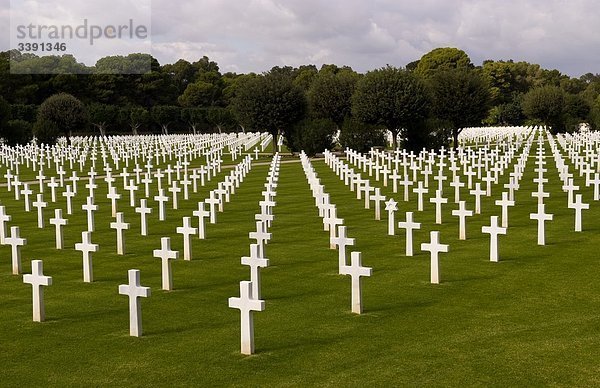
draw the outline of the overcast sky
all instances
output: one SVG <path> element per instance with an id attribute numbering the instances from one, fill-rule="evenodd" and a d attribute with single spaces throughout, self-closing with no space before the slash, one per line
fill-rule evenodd
<path id="1" fill-rule="evenodd" d="M 204 55 L 217 62 L 222 71 L 249 72 L 263 72 L 274 66 L 331 63 L 350 66 L 361 72 L 387 65 L 403 66 L 435 48 L 448 46 L 462 48 L 478 66 L 486 59 L 509 59 L 529 61 L 577 77 L 587 72 L 600 73 L 600 7 L 597 0 L 445 0 L 326 0 L 152 0 L 152 53 L 161 64 L 172 63 L 181 57 L 193 62 Z M 122 18 L 128 19 L 126 12 L 119 11 L 119 5 L 141 3 L 145 0 L 116 0 L 116 7 L 107 6 L 107 1 L 46 0 L 26 2 L 60 5 L 61 13 L 75 12 L 69 20 L 76 20 L 83 14 L 91 20 L 101 14 L 118 24 Z M 0 27 L 4 40 L 0 42 L 2 51 L 10 47 L 10 0 L 0 0 Z M 82 54 L 77 58 L 87 62 L 94 60 Z M 24 0 L 12 0 L 14 4 L 23 4 Z"/>

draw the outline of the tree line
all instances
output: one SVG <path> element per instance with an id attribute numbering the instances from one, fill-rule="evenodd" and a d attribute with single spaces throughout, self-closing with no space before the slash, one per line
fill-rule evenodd
<path id="1" fill-rule="evenodd" d="M 205 56 L 193 63 L 182 59 L 172 64 L 160 65 L 156 59 L 144 53 L 102 58 L 92 67 L 86 67 L 71 56 L 42 57 L 10 51 L 0 53 L 0 135 L 10 144 L 28 142 L 34 135 L 40 142 L 52 142 L 59 136 L 77 134 L 201 133 L 241 131 L 268 131 L 274 135 L 283 134 L 288 148 L 294 151 L 303 149 L 310 154 L 334 147 L 334 138 L 343 146 L 361 150 L 386 144 L 386 131 L 393 133 L 394 145 L 416 150 L 455 143 L 462 127 L 487 125 L 548 125 L 554 132 L 573 131 L 585 122 L 593 129 L 600 129 L 600 75 L 591 73 L 575 78 L 526 62 L 488 60 L 476 67 L 465 52 L 456 48 L 437 48 L 403 67 L 387 66 L 361 74 L 347 66 L 323 65 L 320 69 L 313 65 L 276 67 L 262 74 L 221 73 L 218 64 Z M 135 71 L 149 63 L 150 71 Z M 131 74 L 113 74 L 125 71 Z"/>

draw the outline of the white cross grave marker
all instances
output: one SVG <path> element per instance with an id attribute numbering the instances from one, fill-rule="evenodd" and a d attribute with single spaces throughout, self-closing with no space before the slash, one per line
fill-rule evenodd
<path id="1" fill-rule="evenodd" d="M 530 220 L 538 220 L 538 245 L 545 245 L 545 221 L 549 221 L 553 219 L 553 215 L 545 213 L 545 204 L 538 204 L 538 213 L 530 213 Z"/>
<path id="2" fill-rule="evenodd" d="M 193 211 L 192 215 L 198 217 L 198 238 L 201 239 L 206 239 L 205 234 L 206 236 L 205 229 L 205 224 L 204 219 L 208 217 L 210 217 L 210 212 L 204 209 L 205 202 L 198 202 L 198 210 Z"/>
<path id="3" fill-rule="evenodd" d="M 381 196 L 381 192 L 380 188 L 375 188 L 374 193 L 374 194 L 369 197 L 371 201 L 375 201 L 375 219 L 377 220 L 381 220 L 381 202 L 385 201 L 386 197 L 382 195 Z"/>
<path id="4" fill-rule="evenodd" d="M 0 244 L 5 244 L 5 239 L 7 235 L 7 230 L 6 228 L 7 222 L 11 220 L 11 216 L 7 214 L 6 213 L 6 209 L 4 205 L 0 205 Z"/>
<path id="5" fill-rule="evenodd" d="M 575 210 L 575 232 L 582 232 L 582 210 L 588 210 L 590 207 L 590 205 L 582 202 L 582 194 L 576 194 L 576 199 L 568 207 Z"/>
<path id="6" fill-rule="evenodd" d="M 56 249 L 63 249 L 64 244 L 63 231 L 63 226 L 68 224 L 68 220 L 62 217 L 62 209 L 55 209 L 55 217 L 50 219 L 50 224 L 55 225 L 55 237 Z"/>
<path id="7" fill-rule="evenodd" d="M 119 285 L 119 294 L 128 296 L 129 298 L 130 336 L 138 337 L 142 335 L 141 305 L 138 298 L 143 297 L 149 297 L 151 293 L 150 288 L 141 286 L 140 281 L 140 271 L 136 269 L 132 269 L 128 271 L 128 284 L 123 285 Z"/>
<path id="8" fill-rule="evenodd" d="M 431 231 L 430 234 L 431 239 L 430 243 L 421 243 L 421 251 L 429 251 L 431 255 L 431 263 L 430 278 L 432 284 L 439 284 L 439 253 L 441 252 L 445 253 L 449 251 L 449 246 L 444 244 L 440 244 L 439 239 L 439 231 Z"/>
<path id="9" fill-rule="evenodd" d="M 472 211 L 466 209 L 466 201 L 459 201 L 459 209 L 452 211 L 452 215 L 459 217 L 459 240 L 466 240 L 466 217 L 469 217 L 473 215 Z"/>
<path id="10" fill-rule="evenodd" d="M 385 210 L 388 211 L 388 235 L 391 235 L 389 236 L 395 235 L 395 225 L 396 227 L 395 218 L 395 213 L 398 209 L 397 205 L 399 204 L 392 198 L 391 198 L 384 204 L 386 205 Z"/>
<path id="11" fill-rule="evenodd" d="M 87 230 L 92 233 L 95 229 L 94 218 L 94 211 L 98 210 L 98 205 L 93 204 L 93 197 L 88 196 L 86 202 L 86 204 L 82 205 L 82 209 L 86 211 L 87 213 L 87 222 L 88 228 Z"/>
<path id="12" fill-rule="evenodd" d="M 44 228 L 43 208 L 44 208 L 48 205 L 47 202 L 43 202 L 43 194 L 37 194 L 37 199 L 34 203 L 33 201 L 33 206 L 37 208 L 38 224 L 38 228 Z"/>
<path id="13" fill-rule="evenodd" d="M 261 281 L 260 272 L 260 268 L 269 266 L 269 260 L 259 254 L 259 244 L 250 244 L 250 257 L 241 257 L 241 264 L 246 265 L 250 267 L 250 277 L 252 285 L 252 294 L 255 299 L 260 299 L 261 295 L 260 291 Z"/>
<path id="14" fill-rule="evenodd" d="M 67 214 L 70 215 L 72 214 L 72 198 L 76 195 L 75 191 L 71 189 L 71 185 L 67 185 L 66 187 L 66 191 L 61 194 L 66 198 L 67 212 Z"/>
<path id="15" fill-rule="evenodd" d="M 20 247 L 26 244 L 27 240 L 20 237 L 19 232 L 19 226 L 11 226 L 11 233 L 10 237 L 5 237 L 5 244 L 11 246 L 12 266 L 12 275 L 19 275 L 21 272 L 21 258 Z"/>
<path id="16" fill-rule="evenodd" d="M 249 232 L 249 239 L 255 239 L 258 245 L 259 249 L 259 254 L 261 257 L 265 257 L 265 245 L 271 238 L 271 233 L 266 233 L 266 228 L 263 222 L 259 221 L 256 224 L 256 232 Z"/>
<path id="17" fill-rule="evenodd" d="M 406 230 L 405 254 L 407 256 L 413 256 L 413 229 L 421 229 L 421 223 L 413 222 L 413 212 L 406 212 L 406 221 L 402 221 L 398 223 L 398 228 L 402 228 Z"/>
<path id="18" fill-rule="evenodd" d="M 91 231 L 83 231 L 82 234 L 82 243 L 75 243 L 75 250 L 81 251 L 83 256 L 83 276 L 84 282 L 89 283 L 93 282 L 93 273 L 92 252 L 97 252 L 99 248 L 98 244 L 93 244 L 91 240 Z"/>
<path id="19" fill-rule="evenodd" d="M 252 297 L 252 285 L 250 281 L 240 281 L 240 298 L 233 297 L 229 298 L 228 303 L 229 307 L 239 309 L 241 316 L 241 353 L 245 355 L 250 355 L 254 353 L 254 336 L 253 311 L 264 311 L 265 307 L 265 301 Z"/>
<path id="20" fill-rule="evenodd" d="M 341 269 L 339 274 L 351 276 L 352 290 L 352 312 L 356 314 L 362 314 L 362 308 L 361 277 L 365 276 L 370 277 L 372 274 L 372 268 L 362 266 L 361 259 L 361 252 L 351 252 L 351 266 L 344 265 Z"/>
<path id="21" fill-rule="evenodd" d="M 494 262 L 498 262 L 498 235 L 505 235 L 507 231 L 505 227 L 499 227 L 498 222 L 498 216 L 491 216 L 491 226 L 482 226 L 482 233 L 490 234 L 490 261 Z"/>
<path id="22" fill-rule="evenodd" d="M 507 229 L 508 225 L 508 207 L 510 206 L 514 206 L 515 202 L 511 200 L 509 200 L 509 193 L 507 192 L 503 192 L 502 194 L 502 198 L 501 200 L 497 200 L 496 199 L 495 204 L 502 207 L 502 227 Z"/>
<path id="23" fill-rule="evenodd" d="M 475 189 L 474 190 L 470 190 L 470 194 L 475 196 L 475 214 L 480 214 L 481 212 L 481 197 L 485 195 L 486 191 L 482 189 L 481 188 L 481 183 L 477 182 L 475 185 Z"/>
<path id="24" fill-rule="evenodd" d="M 117 213 L 117 200 L 121 198 L 121 195 L 117 193 L 117 189 L 113 186 L 114 187 L 110 187 L 109 192 L 106 197 L 111 200 L 111 209 L 112 217 L 115 217 Z"/>
<path id="25" fill-rule="evenodd" d="M 438 189 L 437 191 L 436 189 L 436 196 L 432 198 L 430 198 L 430 202 L 435 204 L 436 214 L 436 224 L 442 224 L 442 204 L 444 204 L 448 203 L 448 199 L 442 197 L 442 191 Z"/>
<path id="26" fill-rule="evenodd" d="M 159 204 L 159 220 L 163 222 L 166 218 L 165 211 L 166 213 L 166 201 L 167 203 L 169 199 L 164 193 L 164 189 L 160 189 L 159 191 L 159 195 L 155 196 L 154 195 L 154 200 L 158 202 Z"/>
<path id="27" fill-rule="evenodd" d="M 23 186 L 23 190 L 22 188 L 21 193 L 24 197 L 24 201 L 25 211 L 28 212 L 31 210 L 30 205 L 30 197 L 33 192 L 30 188 L 28 183 L 24 183 Z"/>
<path id="28" fill-rule="evenodd" d="M 170 237 L 161 237 L 161 249 L 157 249 L 153 251 L 153 256 L 156 258 L 160 258 L 162 262 L 162 289 L 169 291 L 173 289 L 172 278 L 171 264 L 171 260 L 179 259 L 179 252 L 170 250 Z"/>
<path id="29" fill-rule="evenodd" d="M 176 232 L 183 235 L 184 251 L 184 260 L 189 261 L 192 259 L 192 253 L 191 236 L 196 234 L 196 228 L 191 227 L 191 217 L 183 217 L 183 226 L 176 228 Z"/>
<path id="30" fill-rule="evenodd" d="M 32 274 L 23 275 L 23 282 L 32 285 L 33 295 L 33 322 L 43 322 L 45 318 L 44 298 L 42 286 L 48 286 L 52 285 L 52 277 L 46 276 L 43 273 L 43 262 L 40 260 L 32 260 L 31 264 L 32 268 Z"/>
<path id="31" fill-rule="evenodd" d="M 116 221 L 110 223 L 110 227 L 116 230 L 116 234 L 117 254 L 120 255 L 124 255 L 125 247 L 124 230 L 128 230 L 130 228 L 130 224 L 124 222 L 124 213 L 120 212 L 116 214 Z"/>

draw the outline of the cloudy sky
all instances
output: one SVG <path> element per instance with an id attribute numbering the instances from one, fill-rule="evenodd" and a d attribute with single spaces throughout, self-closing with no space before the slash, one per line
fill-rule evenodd
<path id="1" fill-rule="evenodd" d="M 387 65 L 403 66 L 435 48 L 449 46 L 464 49 L 478 66 L 485 59 L 509 59 L 530 61 L 575 77 L 588 72 L 600 73 L 600 8 L 595 0 L 419 0 L 189 0 L 183 1 L 151 0 L 152 53 L 161 64 L 173 62 L 180 58 L 193 61 L 204 55 L 218 62 L 222 71 L 249 72 L 263 72 L 274 66 L 331 63 L 350 66 L 361 72 Z M 78 0 L 44 1 L 12 0 L 14 8 L 22 9 L 25 4 L 55 4 L 54 10 L 60 9 L 61 17 L 72 23 L 83 16 L 118 23 L 129 14 L 137 16 L 135 11 L 122 11 L 129 6 L 135 7 L 150 0 L 115 0 L 115 6 L 107 6 L 107 1 L 90 2 Z M 0 44 L 2 51 L 10 47 L 10 36 L 15 32 L 10 28 L 11 0 L 0 0 L 0 27 L 4 40 Z M 75 56 L 89 64 L 93 64 L 93 49 Z M 122 44 L 121 49 L 131 50 L 128 46 Z"/>

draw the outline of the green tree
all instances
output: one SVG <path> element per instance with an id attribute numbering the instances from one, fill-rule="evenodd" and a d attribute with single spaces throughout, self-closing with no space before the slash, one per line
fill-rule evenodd
<path id="1" fill-rule="evenodd" d="M 63 134 L 63 130 L 59 127 L 57 123 L 48 119 L 43 117 L 39 117 L 36 121 L 33 127 L 33 134 L 37 140 L 38 143 L 45 144 L 54 144 L 59 137 Z"/>
<path id="2" fill-rule="evenodd" d="M 148 73 L 157 67 L 158 63 L 155 58 L 148 54 L 135 53 L 124 56 L 117 55 L 104 57 L 98 60 L 95 65 L 94 72 L 96 74 L 144 74 Z"/>
<path id="3" fill-rule="evenodd" d="M 88 110 L 91 124 L 99 130 L 101 136 L 106 136 L 106 131 L 107 127 L 114 124 L 117 120 L 119 111 L 118 107 L 112 105 L 96 103 L 91 103 L 93 104 L 88 105 Z"/>
<path id="4" fill-rule="evenodd" d="M 568 132 L 574 132 L 579 130 L 580 123 L 588 122 L 591 109 L 590 104 L 581 95 L 577 94 L 566 93 L 565 96 L 563 123 L 563 129 Z"/>
<path id="5" fill-rule="evenodd" d="M 219 71 L 219 67 L 217 63 L 213 61 L 212 61 L 206 56 L 204 56 L 192 64 L 193 67 L 196 68 L 198 73 L 211 72 L 217 72 Z"/>
<path id="6" fill-rule="evenodd" d="M 10 108 L 10 116 L 11 120 L 23 120 L 32 123 L 36 120 L 38 106 L 32 104 L 28 105 L 22 104 L 13 104 Z"/>
<path id="7" fill-rule="evenodd" d="M 69 94 L 64 93 L 60 93 L 50 97 L 43 102 L 39 108 L 37 120 L 34 130 L 36 137 L 40 134 L 47 135 L 47 139 L 51 141 L 56 139 L 60 135 L 71 136 L 74 131 L 82 131 L 86 130 L 89 122 L 88 113 L 84 105 L 76 98 Z M 53 133 L 58 128 L 58 134 Z"/>
<path id="8" fill-rule="evenodd" d="M 190 62 L 181 59 L 176 62 L 177 63 L 165 65 L 161 68 L 162 72 L 167 74 L 171 77 L 172 81 L 177 89 L 178 94 L 182 94 L 185 90 L 189 84 L 193 83 L 198 72 L 198 68 L 193 66 Z"/>
<path id="9" fill-rule="evenodd" d="M 1 137 L 5 139 L 8 144 L 11 145 L 24 144 L 31 140 L 32 136 L 32 125 L 30 122 L 22 120 L 8 120 L 2 127 Z"/>
<path id="10" fill-rule="evenodd" d="M 156 71 L 152 71 L 141 75 L 126 75 L 129 77 L 134 77 L 133 83 L 132 96 L 130 99 L 131 103 L 149 108 L 158 105 L 176 105 L 178 94 L 176 86 L 171 81 L 169 75 Z"/>
<path id="11" fill-rule="evenodd" d="M 234 115 L 229 108 L 217 107 L 211 107 L 206 110 L 207 120 L 211 127 L 216 129 L 220 133 L 228 131 L 232 131 L 237 127 L 237 122 Z"/>
<path id="12" fill-rule="evenodd" d="M 486 124 L 491 125 L 505 125 L 516 126 L 523 125 L 526 117 L 523 113 L 521 104 L 522 96 L 521 97 L 517 97 L 512 101 L 498 105 L 491 109 L 488 119 L 486 119 Z"/>
<path id="13" fill-rule="evenodd" d="M 600 130 L 600 97 L 599 97 L 594 101 L 592 102 L 590 110 L 588 117 L 588 122 L 590 125 L 591 129 L 596 130 Z"/>
<path id="14" fill-rule="evenodd" d="M 304 91 L 307 91 L 313 82 L 318 73 L 316 66 L 312 65 L 305 65 L 299 67 L 298 72 L 294 79 L 293 83 Z"/>
<path id="15" fill-rule="evenodd" d="M 11 74 L 89 74 L 92 70 L 83 64 L 77 62 L 75 57 L 70 54 L 39 57 L 33 54 L 27 54 L 19 56 L 11 56 L 10 68 Z"/>
<path id="16" fill-rule="evenodd" d="M 188 124 L 194 135 L 198 133 L 198 128 L 207 125 L 207 113 L 206 109 L 200 108 L 194 107 L 196 108 L 185 108 L 181 109 L 181 120 Z"/>
<path id="17" fill-rule="evenodd" d="M 329 72 L 321 72 L 316 76 L 307 93 L 310 114 L 316 118 L 326 118 L 332 120 L 340 128 L 345 118 L 351 114 L 352 104 L 352 96 L 359 78 L 358 74 L 352 71 L 343 70 L 337 73 Z"/>
<path id="18" fill-rule="evenodd" d="M 458 147 L 458 137 L 463 128 L 471 126 L 479 126 L 488 115 L 490 107 L 491 98 L 488 84 L 476 71 L 461 69 L 450 70 L 437 72 L 430 80 L 430 84 L 432 95 L 432 115 L 448 124 L 452 133 L 454 147 Z"/>
<path id="19" fill-rule="evenodd" d="M 565 107 L 565 93 L 560 87 L 554 86 L 544 86 L 533 89 L 524 95 L 522 103 L 523 112 L 528 117 L 532 119 L 537 120 L 543 124 L 551 128 L 552 131 L 557 132 L 562 129 L 562 118 Z"/>
<path id="20" fill-rule="evenodd" d="M 439 71 L 444 71 L 454 69 L 471 69 L 474 67 L 468 55 L 464 51 L 457 48 L 445 47 L 443 48 L 437 48 L 422 56 L 415 68 L 415 73 L 425 78 L 429 78 Z"/>
<path id="21" fill-rule="evenodd" d="M 0 96 L 0 128 L 5 123 L 11 118 L 11 107 L 8 103 L 4 98 L 4 97 Z"/>
<path id="22" fill-rule="evenodd" d="M 164 135 L 169 135 L 169 126 L 176 122 L 180 119 L 181 115 L 179 107 L 175 106 L 158 105 L 151 108 L 150 113 L 152 119 L 155 123 L 159 125 Z"/>
<path id="23" fill-rule="evenodd" d="M 398 135 L 403 131 L 416 126 L 427 117 L 429 109 L 429 96 L 424 83 L 414 73 L 388 66 L 384 68 L 368 72 L 357 84 L 355 92 L 352 98 L 352 114 L 361 122 L 377 125 L 383 125 L 393 133 L 393 147 L 396 148 Z"/>
<path id="24" fill-rule="evenodd" d="M 149 111 L 144 108 L 140 106 L 129 106 L 120 109 L 119 114 L 120 121 L 124 123 L 130 127 L 133 135 L 138 135 L 141 128 L 148 126 L 151 120 Z"/>
<path id="25" fill-rule="evenodd" d="M 178 99 L 179 104 L 184 107 L 205 107 L 212 106 L 219 97 L 220 91 L 216 86 L 210 83 L 202 81 L 198 81 L 188 85 L 183 94 Z"/>
<path id="26" fill-rule="evenodd" d="M 313 156 L 317 153 L 332 149 L 334 145 L 334 138 L 337 132 L 337 125 L 332 121 L 328 119 L 304 119 L 285 130 L 287 131 L 285 137 L 287 146 L 292 152 L 298 152 L 303 149 L 308 156 Z"/>
<path id="27" fill-rule="evenodd" d="M 386 146 L 386 137 L 385 130 L 380 126 L 378 126 L 361 122 L 353 118 L 347 118 L 342 125 L 339 138 L 339 142 L 343 149 L 349 148 L 359 152 L 367 152 L 374 146 Z"/>
<path id="28" fill-rule="evenodd" d="M 300 88 L 294 85 L 291 76 L 275 72 L 251 78 L 240 84 L 232 101 L 231 108 L 241 125 L 249 129 L 258 130 L 266 130 L 276 139 L 280 130 L 285 130 L 298 121 L 303 117 L 306 109 L 306 97 Z"/>

